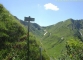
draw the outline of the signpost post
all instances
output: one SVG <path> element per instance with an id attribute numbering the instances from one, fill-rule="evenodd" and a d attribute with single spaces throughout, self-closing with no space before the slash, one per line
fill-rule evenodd
<path id="1" fill-rule="evenodd" d="M 31 18 L 30 16 L 28 17 L 24 17 L 24 21 L 28 21 L 28 39 L 27 44 L 28 48 L 27 55 L 27 57 L 28 55 L 27 60 L 29 60 L 29 33 L 30 21 L 34 21 L 35 19 L 36 18 Z"/>
<path id="2" fill-rule="evenodd" d="M 41 54 L 42 50 L 41 46 L 39 47 L 40 55 L 40 60 L 42 60 L 42 52 Z"/>

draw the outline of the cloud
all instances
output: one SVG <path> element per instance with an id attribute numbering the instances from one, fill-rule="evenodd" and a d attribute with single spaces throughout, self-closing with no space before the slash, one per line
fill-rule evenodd
<path id="1" fill-rule="evenodd" d="M 57 6 L 51 3 L 48 3 L 44 5 L 45 9 L 47 10 L 51 10 L 58 11 L 59 9 Z"/>

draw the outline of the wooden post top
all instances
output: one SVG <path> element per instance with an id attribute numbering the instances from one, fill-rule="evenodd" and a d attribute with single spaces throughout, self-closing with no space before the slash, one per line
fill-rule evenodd
<path id="1" fill-rule="evenodd" d="M 28 17 L 24 17 L 24 21 L 34 21 L 35 19 L 36 18 L 31 18 L 30 16 Z"/>

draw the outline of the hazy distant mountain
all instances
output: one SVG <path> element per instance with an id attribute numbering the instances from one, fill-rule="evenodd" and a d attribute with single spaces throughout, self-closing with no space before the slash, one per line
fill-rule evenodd
<path id="1" fill-rule="evenodd" d="M 38 38 L 43 36 L 44 34 L 44 28 L 43 28 L 39 25 L 36 23 L 30 23 L 30 32 L 32 32 L 37 38 L 38 36 Z M 14 17 L 22 23 L 20 24 L 23 24 L 28 30 L 28 22 L 27 22 L 23 20 L 21 20 L 15 16 Z"/>

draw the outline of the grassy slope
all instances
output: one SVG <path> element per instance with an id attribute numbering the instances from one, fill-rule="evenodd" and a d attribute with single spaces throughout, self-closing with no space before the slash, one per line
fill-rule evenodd
<path id="1" fill-rule="evenodd" d="M 27 43 L 27 36 L 26 38 L 27 34 L 27 29 L 25 29 L 25 27 L 20 23 L 21 22 L 15 19 L 17 18 L 14 18 L 12 14 L 8 13 L 10 12 L 8 11 L 4 8 L 2 4 L 0 4 L 0 43 L 1 41 L 0 48 L 0 60 L 7 60 L 12 59 L 19 60 L 23 59 L 21 60 L 26 60 L 26 56 L 27 58 L 26 54 L 27 50 L 27 46 L 26 41 Z M 37 43 L 35 36 L 34 38 L 33 34 L 30 33 L 30 60 L 39 60 L 40 56 L 39 49 L 38 41 Z M 49 58 L 45 53 L 45 51 L 42 51 L 43 56 L 42 54 L 43 60 L 49 60 Z"/>
<path id="2" fill-rule="evenodd" d="M 42 42 L 48 53 L 50 56 L 56 57 L 56 58 L 60 56 L 62 52 L 64 52 L 66 49 L 65 49 L 65 43 L 66 43 L 66 41 L 70 40 L 69 40 L 74 38 L 74 39 L 79 39 L 78 34 L 79 36 L 82 36 L 79 34 L 79 29 L 78 28 L 75 29 L 75 27 L 76 25 L 72 22 L 73 21 L 72 19 L 69 19 L 63 22 L 60 22 L 58 23 L 54 26 L 53 24 L 52 26 L 49 26 L 46 29 L 48 33 L 43 37 Z M 83 21 L 79 22 L 80 23 L 80 25 L 82 25 L 81 23 L 82 23 Z M 77 23 L 79 21 L 75 22 L 78 25 Z M 79 27 L 82 28 L 82 26 Z M 51 35 L 50 35 L 51 32 Z M 75 26 L 74 25 L 75 25 Z"/>

